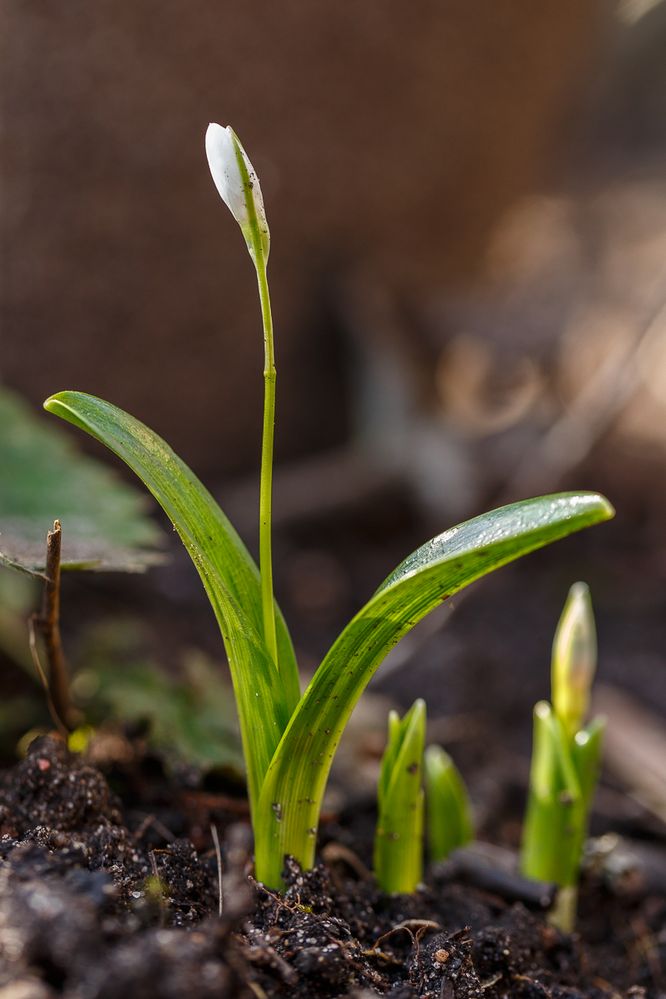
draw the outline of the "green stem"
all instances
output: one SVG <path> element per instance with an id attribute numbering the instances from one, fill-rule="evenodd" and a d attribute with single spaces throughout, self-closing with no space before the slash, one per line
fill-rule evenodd
<path id="1" fill-rule="evenodd" d="M 237 136 L 233 132 L 237 166 L 242 180 L 248 219 L 241 227 L 256 271 L 261 308 L 264 339 L 264 403 L 260 484 L 259 521 L 259 545 L 262 610 L 264 638 L 269 654 L 278 667 L 278 659 L 272 564 L 272 475 L 274 440 L 276 375 L 272 316 L 267 274 L 267 264 L 269 248 L 269 237 L 265 219 L 258 218 L 253 182 L 248 172 L 248 166 Z"/>
<path id="2" fill-rule="evenodd" d="M 274 354 L 273 324 L 265 258 L 261 254 L 255 261 L 261 307 L 264 337 L 264 403 L 260 483 L 259 524 L 259 539 L 261 586 L 264 633 L 266 644 L 270 654 L 276 664 L 278 660 L 273 585 L 272 554 L 272 479 L 274 440 L 276 371 Z"/>
<path id="3" fill-rule="evenodd" d="M 572 934 L 575 928 L 578 894 L 578 889 L 576 885 L 568 885 L 559 888 L 555 901 L 548 917 L 548 922 L 563 932 Z"/>

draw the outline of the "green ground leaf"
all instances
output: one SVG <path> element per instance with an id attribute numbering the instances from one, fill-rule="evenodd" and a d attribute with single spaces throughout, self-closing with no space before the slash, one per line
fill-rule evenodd
<path id="1" fill-rule="evenodd" d="M 414 552 L 392 573 L 334 643 L 315 674 L 291 720 L 272 761 L 263 786 L 255 831 L 257 876 L 271 885 L 280 885 L 283 856 L 289 852 L 307 869 L 312 863 L 321 802 L 332 759 L 349 716 L 372 675 L 395 644 L 428 613 L 454 593 L 489 572 L 570 533 L 612 517 L 614 512 L 607 500 L 595 493 L 565 493 L 528 500 L 497 509 L 446 531 Z"/>
<path id="2" fill-rule="evenodd" d="M 163 534 L 147 515 L 147 498 L 97 461 L 78 452 L 66 435 L 36 416 L 24 400 L 4 388 L 0 392 L 0 565 L 30 573 L 41 573 L 44 568 L 47 532 L 57 518 L 63 523 L 62 568 L 138 571 L 164 557 L 150 550 L 163 539 Z"/>
<path id="3" fill-rule="evenodd" d="M 89 433 L 108 447 L 138 475 L 168 516 L 196 566 L 216 616 L 226 648 L 237 702 L 244 752 L 246 757 L 250 800 L 253 808 L 267 767 L 299 697 L 298 673 L 290 638 L 281 614 L 276 611 L 279 663 L 274 665 L 267 651 L 263 637 L 259 572 L 245 546 L 213 498 L 194 474 L 159 436 L 139 421 L 111 404 L 84 393 L 66 391 L 51 397 L 45 402 L 45 408 Z"/>

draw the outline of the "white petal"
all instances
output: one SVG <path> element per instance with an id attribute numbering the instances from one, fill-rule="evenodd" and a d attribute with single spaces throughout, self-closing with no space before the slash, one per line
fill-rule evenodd
<path id="1" fill-rule="evenodd" d="M 209 166 L 214 182 L 220 195 L 242 228 L 248 221 L 248 213 L 241 174 L 239 170 L 233 134 L 230 126 L 224 127 L 215 123 L 210 123 L 206 132 L 205 145 Z M 248 161 L 248 174 L 252 170 Z"/>

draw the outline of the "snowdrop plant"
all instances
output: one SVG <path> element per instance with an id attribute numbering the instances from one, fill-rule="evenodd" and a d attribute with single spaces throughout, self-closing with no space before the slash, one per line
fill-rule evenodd
<path id="1" fill-rule="evenodd" d="M 553 644 L 551 682 L 552 704 L 542 701 L 535 705 L 533 743 L 529 795 L 523 834 L 521 861 L 522 872 L 528 877 L 557 884 L 560 889 L 551 917 L 552 921 L 563 930 L 572 931 L 575 920 L 579 871 L 591 804 L 598 779 L 605 721 L 598 717 L 586 725 L 591 685 L 596 668 L 597 652 L 595 624 L 589 590 L 585 583 L 578 582 L 572 586 L 556 630 Z"/>
<path id="2" fill-rule="evenodd" d="M 378 815 L 374 843 L 374 870 L 379 886 L 387 893 L 412 893 L 422 879 L 423 865 L 424 793 L 422 776 L 426 721 L 426 704 L 419 698 L 401 720 L 396 711 L 390 711 L 388 722 L 388 742 L 382 761 L 378 786 Z"/>
<path id="3" fill-rule="evenodd" d="M 205 141 L 214 184 L 241 228 L 257 275 L 265 348 L 265 400 L 262 444 L 259 525 L 260 568 L 216 502 L 195 475 L 159 436 L 136 419 L 107 402 L 81 392 L 63 391 L 45 401 L 45 408 L 81 428 L 106 445 L 138 475 L 167 514 L 193 560 L 218 621 L 229 662 L 241 730 L 255 843 L 255 871 L 257 878 L 275 889 L 281 886 L 285 854 L 292 855 L 305 869 L 313 865 L 320 809 L 330 766 L 345 725 L 366 685 L 391 648 L 430 611 L 471 582 L 526 553 L 613 515 L 611 505 L 595 493 L 566 493 L 534 499 L 503 507 L 447 530 L 407 557 L 386 579 L 335 640 L 302 695 L 294 652 L 287 626 L 273 598 L 271 551 L 271 487 L 275 385 L 275 364 L 267 266 L 270 241 L 263 200 L 256 174 L 233 129 L 211 124 Z"/>

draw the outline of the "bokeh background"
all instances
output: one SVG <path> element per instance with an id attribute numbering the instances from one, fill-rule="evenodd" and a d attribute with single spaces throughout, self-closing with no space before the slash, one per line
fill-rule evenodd
<path id="1" fill-rule="evenodd" d="M 448 722 L 443 734 L 491 772 L 498 738 L 526 762 L 532 702 L 547 693 L 550 637 L 570 582 L 583 577 L 592 585 L 600 624 L 601 680 L 623 695 L 618 711 L 641 708 L 658 729 L 666 704 L 663 655 L 666 644 L 666 179 L 666 3 L 651 0 L 508 0 L 486 5 L 462 0 L 342 3 L 115 0 L 52 2 L 3 0 L 0 64 L 2 96 L 2 309 L 0 381 L 38 407 L 46 394 L 77 387 L 110 399 L 157 429 L 211 486 L 254 549 L 260 431 L 262 346 L 253 272 L 236 226 L 217 196 L 204 159 L 202 138 L 209 120 L 234 124 L 262 181 L 272 235 L 270 274 L 278 340 L 278 423 L 275 495 L 277 583 L 305 670 L 313 668 L 336 629 L 408 550 L 436 531 L 499 502 L 569 487 L 602 489 L 619 509 L 615 523 L 568 542 L 484 583 L 443 622 L 438 618 L 401 647 L 375 685 L 376 692 L 406 704 L 419 692 Z M 186 558 L 174 547 L 171 566 L 135 580 L 117 577 L 67 581 L 63 611 L 70 652 L 81 657 L 81 623 L 130 610 L 153 623 L 152 647 L 167 666 L 191 645 L 220 657 L 215 629 Z"/>

